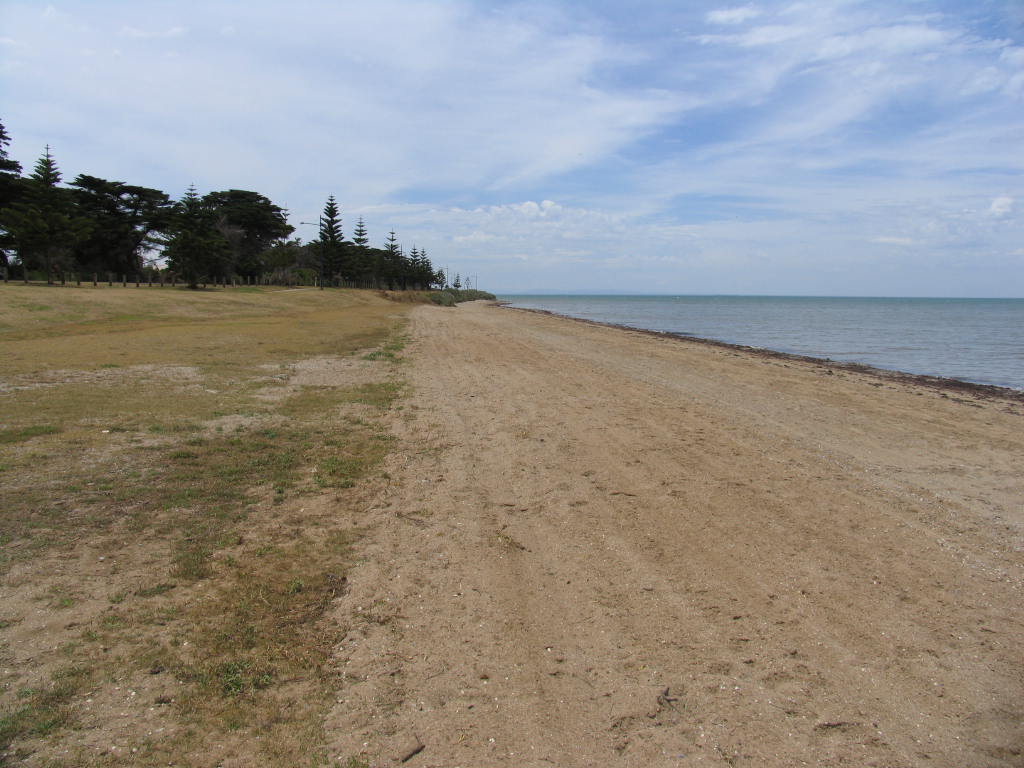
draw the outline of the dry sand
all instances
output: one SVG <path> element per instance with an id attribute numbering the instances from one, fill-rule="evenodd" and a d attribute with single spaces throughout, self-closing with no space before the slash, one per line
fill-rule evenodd
<path id="1" fill-rule="evenodd" d="M 578 766 L 803 765 L 995 767 L 1024 765 L 1024 550 L 1024 407 L 1019 400 L 932 389 L 904 381 L 476 303 L 449 310 L 423 306 L 413 313 L 407 373 L 414 392 L 393 422 L 401 443 L 390 462 L 391 487 L 364 517 L 367 546 L 335 615 L 348 629 L 336 657 L 347 679 L 327 723 L 333 754 L 388 766 Z"/>

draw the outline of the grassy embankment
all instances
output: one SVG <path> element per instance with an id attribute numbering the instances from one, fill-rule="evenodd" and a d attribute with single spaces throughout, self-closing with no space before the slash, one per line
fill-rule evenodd
<path id="1" fill-rule="evenodd" d="M 368 292 L 243 289 L 198 292 L 152 288 L 54 288 L 0 285 L 0 572 L 4 600 L 0 608 L 0 765 L 22 759 L 37 765 L 211 765 L 232 759 L 267 765 L 321 764 L 321 713 L 341 683 L 327 661 L 342 628 L 323 617 L 333 598 L 342 590 L 358 532 L 358 510 L 384 479 L 376 468 L 390 446 L 381 418 L 400 394 L 401 329 L 406 308 Z"/>

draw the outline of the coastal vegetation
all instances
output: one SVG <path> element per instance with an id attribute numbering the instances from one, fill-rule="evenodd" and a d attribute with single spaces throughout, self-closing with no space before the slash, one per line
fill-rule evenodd
<path id="1" fill-rule="evenodd" d="M 408 290 L 463 287 L 458 276 L 452 281 L 432 264 L 426 250 L 415 245 L 406 250 L 392 230 L 381 247 L 372 246 L 364 219 L 358 218 L 349 240 L 344 235 L 341 211 L 333 195 L 328 198 L 319 217 L 318 238 L 306 243 L 293 236 L 295 229 L 288 221 L 287 211 L 256 191 L 232 189 L 200 193 L 191 186 L 177 202 L 160 190 L 80 173 L 68 186 L 48 145 L 29 175 L 22 175 L 21 165 L 7 155 L 10 138 L 0 123 L 0 266 L 6 277 L 46 280 L 182 282 L 193 288 L 210 283 L 243 285 L 292 284 Z"/>

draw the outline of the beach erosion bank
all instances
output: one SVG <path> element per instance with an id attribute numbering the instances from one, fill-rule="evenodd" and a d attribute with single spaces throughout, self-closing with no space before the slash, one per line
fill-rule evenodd
<path id="1" fill-rule="evenodd" d="M 991 393 L 937 389 L 904 379 L 474 303 L 450 310 L 422 306 L 412 312 L 406 371 L 412 393 L 391 425 L 402 448 L 391 455 L 388 471 L 394 482 L 360 522 L 369 533 L 336 616 L 350 627 L 336 659 L 349 681 L 326 723 L 336 754 L 360 754 L 373 764 L 406 758 L 453 765 L 1020 765 L 1024 731 L 1024 614 L 1024 482 L 1018 464 L 1024 449 L 1024 405 Z"/>

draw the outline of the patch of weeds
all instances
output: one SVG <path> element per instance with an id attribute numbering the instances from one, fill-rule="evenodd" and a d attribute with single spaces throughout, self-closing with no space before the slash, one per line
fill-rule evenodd
<path id="1" fill-rule="evenodd" d="M 126 618 L 119 613 L 115 612 L 107 612 L 100 619 L 100 626 L 106 630 L 116 630 L 122 628 L 126 625 Z"/>
<path id="2" fill-rule="evenodd" d="M 296 755 L 307 755 L 322 736 L 317 730 L 338 681 L 329 663 L 334 637 L 319 624 L 332 601 L 344 590 L 353 533 L 336 529 L 300 539 L 287 546 L 260 545 L 238 559 L 234 568 L 220 572 L 206 600 L 187 604 L 176 625 L 189 640 L 189 648 L 164 643 L 137 661 L 148 666 L 156 659 L 186 683 L 178 709 L 187 721 L 227 731 L 245 731 L 262 734 L 260 746 L 281 765 L 297 764 Z M 279 681 L 288 680 L 290 692 L 282 699 Z"/>
<path id="3" fill-rule="evenodd" d="M 173 434 L 185 432 L 196 432 L 202 430 L 202 425 L 197 423 L 186 422 L 184 423 L 178 423 L 164 424 L 158 423 L 150 425 L 147 431 L 154 434 Z"/>
<path id="4" fill-rule="evenodd" d="M 33 737 L 45 737 L 70 724 L 72 718 L 71 701 L 85 686 L 91 678 L 91 670 L 81 666 L 69 666 L 54 672 L 50 686 L 39 689 L 23 689 L 18 692 L 14 703 L 0 714 L 0 754 L 6 753 L 15 739 Z"/>
<path id="5" fill-rule="evenodd" d="M 69 641 L 71 642 L 62 643 L 58 649 L 61 654 L 67 657 L 73 657 L 80 648 L 82 644 L 80 641 Z"/>
<path id="6" fill-rule="evenodd" d="M 174 583 L 161 583 L 151 587 L 138 589 L 135 593 L 136 596 L 146 598 L 153 597 L 164 594 L 174 589 L 177 585 Z"/>
<path id="7" fill-rule="evenodd" d="M 25 441 L 39 436 L 55 434 L 61 432 L 60 428 L 52 425 L 35 425 L 18 428 L 8 428 L 0 429 L 0 443 L 11 443 Z"/>
<path id="8" fill-rule="evenodd" d="M 211 552 L 205 545 L 190 538 L 186 538 L 177 547 L 173 560 L 172 575 L 193 581 L 208 577 L 211 573 L 209 559 Z"/>
<path id="9" fill-rule="evenodd" d="M 215 669 L 215 678 L 222 694 L 226 696 L 236 696 L 246 693 L 250 693 L 268 688 L 272 684 L 274 677 L 273 673 L 268 667 L 262 667 L 250 659 L 237 659 L 218 664 Z"/>
<path id="10" fill-rule="evenodd" d="M 75 605 L 75 597 L 65 591 L 63 587 L 54 586 L 49 590 L 48 595 L 50 599 L 48 605 L 52 609 L 68 609 Z"/>
<path id="11" fill-rule="evenodd" d="M 133 618 L 134 622 L 139 625 L 155 625 L 164 626 L 177 619 L 181 616 L 182 610 L 178 605 L 172 604 L 168 604 L 152 608 L 148 607 L 143 608 L 137 611 Z"/>
<path id="12" fill-rule="evenodd" d="M 270 483 L 275 488 L 275 500 L 283 500 L 285 489 L 297 482 L 300 468 L 306 460 L 308 433 L 297 430 L 257 431 L 236 435 L 189 439 L 187 449 L 177 448 L 168 452 L 168 462 L 161 476 L 150 483 L 150 500 L 168 510 L 185 509 L 190 513 L 177 512 L 182 536 L 175 550 L 173 576 L 193 580 L 209 576 L 211 572 L 209 561 L 214 546 L 227 546 L 239 543 L 237 533 L 232 531 L 232 525 L 245 517 L 245 511 L 240 506 L 251 488 Z"/>
<path id="13" fill-rule="evenodd" d="M 402 393 L 405 387 L 404 383 L 391 381 L 369 383 L 340 391 L 344 402 L 359 403 L 372 406 L 380 410 L 387 410 Z"/>
<path id="14" fill-rule="evenodd" d="M 300 391 L 290 396 L 281 403 L 278 409 L 280 413 L 293 419 L 322 417 L 346 401 L 343 395 L 343 390 L 335 387 L 303 386 Z"/>
<path id="15" fill-rule="evenodd" d="M 363 474 L 364 468 L 362 462 L 355 458 L 340 456 L 332 456 L 324 459 L 318 463 L 315 476 L 317 483 L 324 487 L 350 488 L 354 485 L 359 476 Z"/>
<path id="16" fill-rule="evenodd" d="M 362 431 L 347 434 L 345 438 L 333 438 L 326 440 L 324 448 L 327 453 L 319 458 L 315 467 L 314 479 L 320 487 L 350 488 L 371 469 L 382 461 L 387 452 L 390 440 L 390 436 Z"/>
<path id="17" fill-rule="evenodd" d="M 368 353 L 363 356 L 363 360 L 384 360 L 395 363 L 403 361 L 398 353 L 404 350 L 406 338 L 402 337 L 391 339 L 381 347 Z"/>

